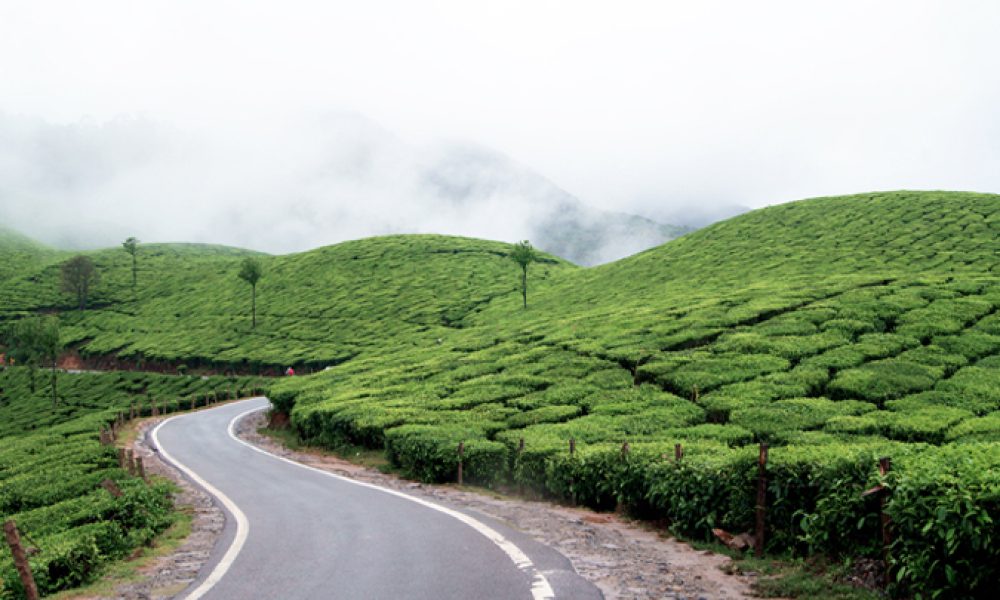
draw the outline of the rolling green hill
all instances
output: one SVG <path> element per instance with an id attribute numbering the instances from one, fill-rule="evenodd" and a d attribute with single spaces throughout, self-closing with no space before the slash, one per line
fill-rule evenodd
<path id="1" fill-rule="evenodd" d="M 1000 195 L 939 192 L 893 192 L 800 201 L 744 214 L 616 263 L 585 270 L 550 257 L 531 269 L 528 310 L 520 308 L 518 273 L 505 244 L 439 236 L 396 236 L 366 239 L 290 256 L 263 257 L 265 275 L 259 287 L 257 330 L 249 329 L 249 289 L 234 276 L 242 255 L 142 248 L 139 290 L 131 292 L 127 256 L 121 249 L 92 254 L 106 276 L 94 300 L 99 307 L 79 315 L 56 291 L 56 265 L 10 279 L 0 292 L 0 319 L 43 309 L 62 311 L 64 326 L 82 354 L 254 369 L 292 364 L 331 370 L 276 383 L 272 397 L 302 438 L 319 444 L 382 447 L 398 469 L 426 480 L 452 479 L 462 441 L 466 476 L 487 483 L 514 482 L 537 491 L 604 509 L 621 503 L 639 513 L 666 517 L 681 534 L 709 538 L 713 526 L 741 532 L 752 527 L 757 442 L 771 444 L 769 550 L 878 557 L 878 504 L 862 499 L 859 492 L 882 481 L 894 490 L 888 508 L 897 529 L 893 557 L 899 592 L 945 590 L 949 596 L 977 596 L 999 575 L 1000 547 L 988 532 L 1000 513 L 1000 258 Z M 885 482 L 874 469 L 877 456 L 890 455 L 898 466 Z M 676 442 L 684 445 L 683 461 L 673 460 Z"/>
<path id="2" fill-rule="evenodd" d="M 57 259 L 61 253 L 13 230 L 0 226 L 0 278 L 0 283 L 19 274 L 32 272 L 45 263 Z"/>
<path id="3" fill-rule="evenodd" d="M 41 309 L 61 311 L 67 342 L 78 346 L 82 355 L 115 355 L 131 361 L 170 361 L 190 366 L 213 365 L 251 370 L 292 364 L 316 368 L 345 361 L 369 347 L 387 344 L 430 344 L 449 331 L 462 327 L 463 319 L 498 296 L 511 294 L 519 285 L 517 266 L 506 257 L 506 244 L 445 236 L 415 235 L 366 239 L 287 256 L 262 256 L 264 275 L 258 286 L 256 330 L 249 327 L 250 288 L 235 276 L 241 261 L 250 252 L 228 248 L 191 245 L 140 245 L 138 287 L 133 296 L 129 256 L 123 250 L 113 249 L 89 253 L 102 275 L 92 299 L 93 310 L 74 312 L 72 299 L 58 292 L 59 270 L 57 263 L 8 282 L 0 292 L 0 320 Z M 546 254 L 532 269 L 532 284 L 574 266 Z"/>
<path id="4" fill-rule="evenodd" d="M 752 527 L 754 442 L 769 442 L 784 474 L 772 486 L 787 512 L 774 515 L 769 547 L 838 553 L 870 553 L 877 517 L 859 493 L 877 479 L 874 456 L 887 453 L 901 464 L 898 489 L 932 498 L 921 504 L 890 503 L 900 529 L 942 528 L 957 517 L 968 534 L 957 546 L 980 547 L 984 524 L 998 516 L 1000 417 L 1000 282 L 996 275 L 1000 197 L 980 194 L 901 192 L 804 201 L 755 211 L 611 265 L 561 273 L 539 289 L 528 311 L 501 297 L 473 315 L 438 347 L 395 348 L 317 376 L 280 385 L 274 399 L 290 413 L 301 436 L 319 443 L 385 447 L 391 461 L 413 476 L 435 480 L 451 478 L 458 459 L 454 449 L 463 440 L 467 475 L 487 482 L 510 479 L 533 488 L 600 507 L 620 503 L 669 516 L 678 530 L 701 538 L 715 525 L 737 532 Z M 899 540 L 902 589 L 957 589 L 934 552 L 917 536 Z M 966 572 L 966 592 L 988 581 L 1000 549 L 992 545 Z M 947 507 L 957 489 L 947 483 L 959 481 L 977 510 L 962 518 Z M 684 470 L 671 461 L 675 442 L 686 447 Z M 622 464 L 620 444 L 631 443 L 630 460 Z M 568 440 L 576 441 L 577 454 L 568 457 Z"/>

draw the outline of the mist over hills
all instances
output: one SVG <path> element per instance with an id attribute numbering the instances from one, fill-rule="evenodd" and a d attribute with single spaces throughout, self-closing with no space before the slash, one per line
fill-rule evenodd
<path id="1" fill-rule="evenodd" d="M 183 241 L 219 243 L 276 253 L 299 251 L 351 239 L 398 233 L 439 233 L 509 241 L 528 239 L 539 248 L 585 266 L 609 262 L 675 238 L 690 229 L 663 224 L 644 217 L 592 208 L 539 174 L 494 150 L 471 144 L 448 143 L 428 148 L 411 146 L 360 114 L 330 113 L 280 122 L 246 124 L 209 134 L 139 118 L 57 125 L 39 119 L 0 115 L 0 223 L 59 248 L 108 247 L 131 235 L 150 241 Z"/>

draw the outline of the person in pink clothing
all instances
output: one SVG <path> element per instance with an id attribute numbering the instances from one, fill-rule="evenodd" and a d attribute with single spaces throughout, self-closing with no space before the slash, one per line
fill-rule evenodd
<path id="1" fill-rule="evenodd" d="M 295 375 L 295 371 L 294 370 L 290 365 L 285 372 L 286 376 L 293 376 Z"/>

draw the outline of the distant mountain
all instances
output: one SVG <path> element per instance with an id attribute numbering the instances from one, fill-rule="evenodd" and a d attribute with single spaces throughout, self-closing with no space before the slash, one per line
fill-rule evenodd
<path id="1" fill-rule="evenodd" d="M 703 202 L 659 211 L 654 215 L 656 219 L 692 229 L 697 229 L 749 212 L 754 209 L 745 205 L 708 202 Z"/>
<path id="2" fill-rule="evenodd" d="M 578 202 L 568 202 L 561 205 L 535 229 L 534 235 L 539 247 L 546 251 L 566 258 L 580 265 L 590 266 L 611 262 L 662 244 L 694 230 L 686 227 L 661 224 L 646 218 L 630 214 L 597 210 Z"/>
<path id="3" fill-rule="evenodd" d="M 692 230 L 686 227 L 662 224 L 643 217 L 625 213 L 600 210 L 587 205 L 539 174 L 492 150 L 473 145 L 454 145 L 446 148 L 422 165 L 422 185 L 433 195 L 446 199 L 454 206 L 474 210 L 502 202 L 510 216 L 515 213 L 525 217 L 517 238 L 530 240 L 536 247 L 581 265 L 588 266 L 610 262 L 666 242 Z"/>

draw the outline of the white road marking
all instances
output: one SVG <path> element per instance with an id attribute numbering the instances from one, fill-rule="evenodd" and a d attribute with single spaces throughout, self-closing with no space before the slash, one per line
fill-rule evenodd
<path id="1" fill-rule="evenodd" d="M 391 489 L 341 476 L 270 453 L 239 438 L 235 433 L 235 423 L 250 413 L 266 410 L 266 406 L 246 411 L 236 416 L 228 424 L 228 434 L 232 439 L 255 451 L 278 460 L 351 484 L 376 490 L 416 503 L 454 518 L 467 525 L 488 539 L 501 549 L 519 569 L 526 573 L 532 581 L 531 592 L 533 600 L 551 600 L 555 598 L 554 591 L 544 575 L 521 549 L 494 529 L 474 518 L 458 511 Z M 153 440 L 162 455 L 221 501 L 237 520 L 236 538 L 222 559 L 202 585 L 186 596 L 184 600 L 197 600 L 216 584 L 226 573 L 245 543 L 249 527 L 246 517 L 230 499 L 171 456 L 162 448 L 157 437 L 157 430 L 169 421 L 186 415 L 166 419 L 152 431 Z"/>
<path id="2" fill-rule="evenodd" d="M 223 557 L 202 584 L 185 596 L 183 600 L 198 600 L 220 581 L 230 568 L 245 544 L 249 531 L 249 522 L 245 515 L 234 502 L 222 492 L 210 484 L 167 452 L 158 439 L 158 430 L 172 420 L 182 418 L 189 415 L 179 415 L 166 419 L 154 428 L 151 434 L 155 447 L 163 458 L 172 464 L 212 495 L 217 498 L 234 517 L 236 521 L 236 533 L 233 541 Z M 232 427 L 235 420 L 259 409 L 255 409 L 238 415 L 230 424 L 230 435 L 232 435 Z"/>

